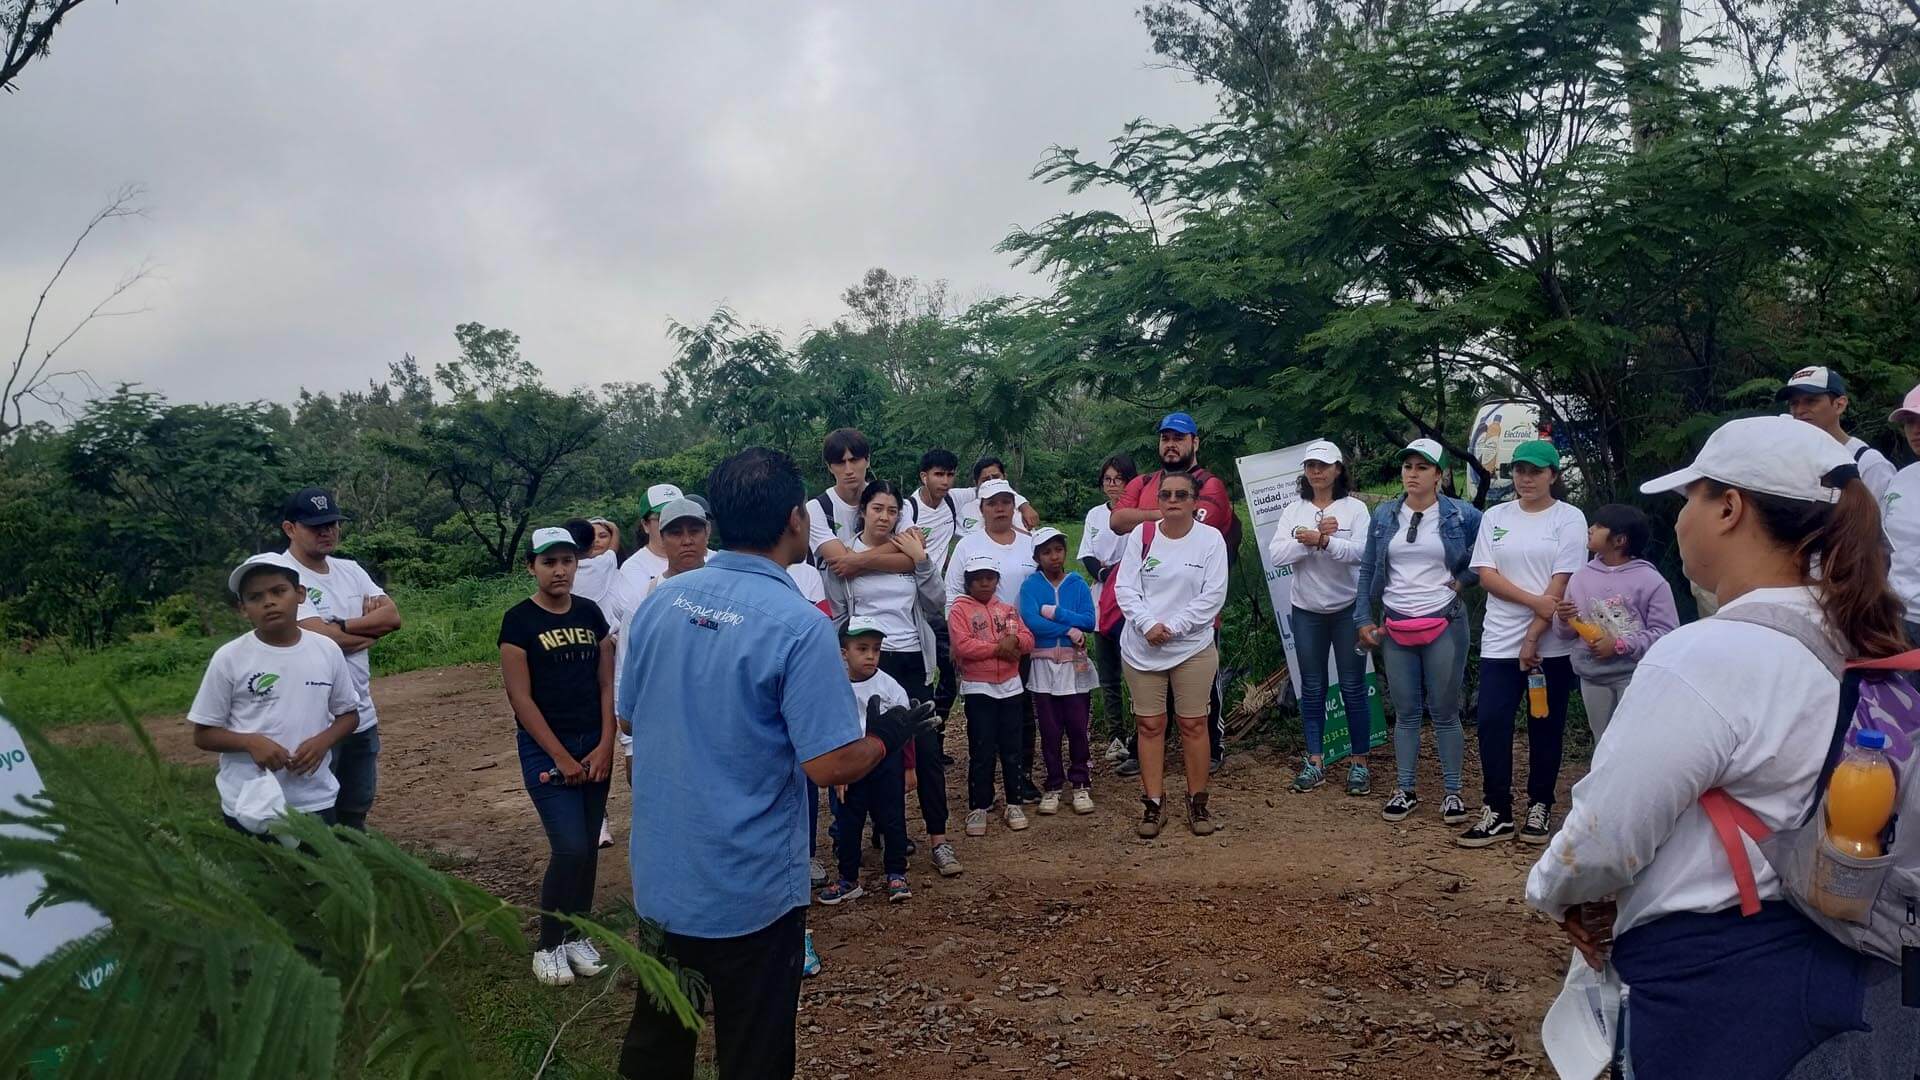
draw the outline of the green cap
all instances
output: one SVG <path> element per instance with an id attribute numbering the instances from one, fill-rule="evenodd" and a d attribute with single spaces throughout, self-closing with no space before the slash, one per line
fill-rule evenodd
<path id="1" fill-rule="evenodd" d="M 1513 463 L 1526 463 L 1542 468 L 1560 470 L 1562 466 L 1561 455 L 1555 446 L 1548 440 L 1533 440 L 1521 444 L 1515 448 L 1511 459 Z"/>

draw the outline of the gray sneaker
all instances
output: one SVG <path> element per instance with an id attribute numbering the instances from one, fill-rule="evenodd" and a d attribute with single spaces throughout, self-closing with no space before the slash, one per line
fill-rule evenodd
<path id="1" fill-rule="evenodd" d="M 1140 765 L 1137 757 L 1127 756 L 1116 768 L 1116 775 L 1123 777 L 1137 777 L 1140 773 Z"/>
<path id="2" fill-rule="evenodd" d="M 987 835 L 989 814 L 986 809 L 976 809 L 969 812 L 966 819 L 965 830 L 967 836 L 978 837 Z"/>
<path id="3" fill-rule="evenodd" d="M 1361 763 L 1354 763 L 1349 767 L 1346 783 L 1346 795 L 1359 797 L 1371 795 L 1370 774 L 1368 767 Z"/>
<path id="4" fill-rule="evenodd" d="M 934 846 L 931 855 L 932 864 L 940 875 L 946 877 L 957 876 L 963 872 L 963 867 L 958 859 L 951 843 L 944 842 Z"/>
<path id="5" fill-rule="evenodd" d="M 1325 774 L 1322 766 L 1305 760 L 1292 783 L 1291 790 L 1297 793 L 1305 793 L 1321 787 L 1325 782 Z"/>

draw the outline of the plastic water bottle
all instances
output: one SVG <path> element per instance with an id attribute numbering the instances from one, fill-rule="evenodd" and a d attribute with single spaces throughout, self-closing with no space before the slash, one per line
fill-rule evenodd
<path id="1" fill-rule="evenodd" d="M 1534 719 L 1546 719 L 1549 713 L 1547 685 L 1545 675 L 1541 669 L 1535 667 L 1529 674 L 1527 682 L 1528 704 L 1529 716 Z"/>
<path id="2" fill-rule="evenodd" d="M 1827 788 L 1826 840 L 1838 851 L 1856 859 L 1875 859 L 1885 853 L 1881 838 L 1893 813 L 1897 798 L 1895 774 L 1885 754 L 1887 735 L 1878 731 L 1859 731 L 1852 737 L 1852 744 L 1834 770 Z"/>

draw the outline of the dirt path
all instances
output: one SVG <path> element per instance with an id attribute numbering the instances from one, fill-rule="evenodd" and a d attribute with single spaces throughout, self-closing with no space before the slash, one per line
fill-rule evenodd
<path id="1" fill-rule="evenodd" d="M 1388 755 L 1375 751 L 1375 799 L 1347 799 L 1334 784 L 1303 797 L 1288 793 L 1289 765 L 1269 750 L 1234 755 L 1214 788 L 1218 835 L 1195 839 L 1177 811 L 1158 842 L 1135 840 L 1136 787 L 1099 771 L 1095 815 L 1040 818 L 1018 835 L 996 823 L 987 838 L 958 841 L 966 875 L 943 880 L 930 872 L 916 804 L 909 798 L 910 831 L 923 842 L 910 870 L 916 897 L 892 906 L 873 894 L 838 909 L 815 906 L 810 915 L 826 972 L 804 985 L 799 1042 L 802 1075 L 819 1080 L 872 1077 L 1259 1077 L 1550 1076 L 1536 1033 L 1565 968 L 1565 940 L 1520 900 L 1533 850 L 1515 845 L 1474 853 L 1455 848 L 1437 816 L 1438 771 L 1425 762 L 1420 812 L 1397 827 L 1377 816 L 1392 771 Z M 477 666 L 423 671 L 378 680 L 383 752 L 375 825 L 406 844 L 443 853 L 456 872 L 510 899 L 530 902 L 545 865 L 545 843 L 520 782 L 513 731 L 495 669 Z M 602 852 L 599 899 L 610 903 L 629 887 L 624 842 Z M 151 725 L 167 756 L 197 761 L 184 722 Z M 618 779 L 610 812 L 622 842 L 631 803 Z M 964 762 L 948 776 L 953 805 L 960 806 Z M 1468 803 L 1480 784 L 1470 746 Z"/>

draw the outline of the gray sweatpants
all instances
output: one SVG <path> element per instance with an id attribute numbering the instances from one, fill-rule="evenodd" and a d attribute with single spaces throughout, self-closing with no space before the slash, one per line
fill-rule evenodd
<path id="1" fill-rule="evenodd" d="M 1604 682 L 1598 682 L 1582 677 L 1580 681 L 1581 698 L 1596 745 L 1601 738 L 1630 679 L 1611 680 Z"/>

